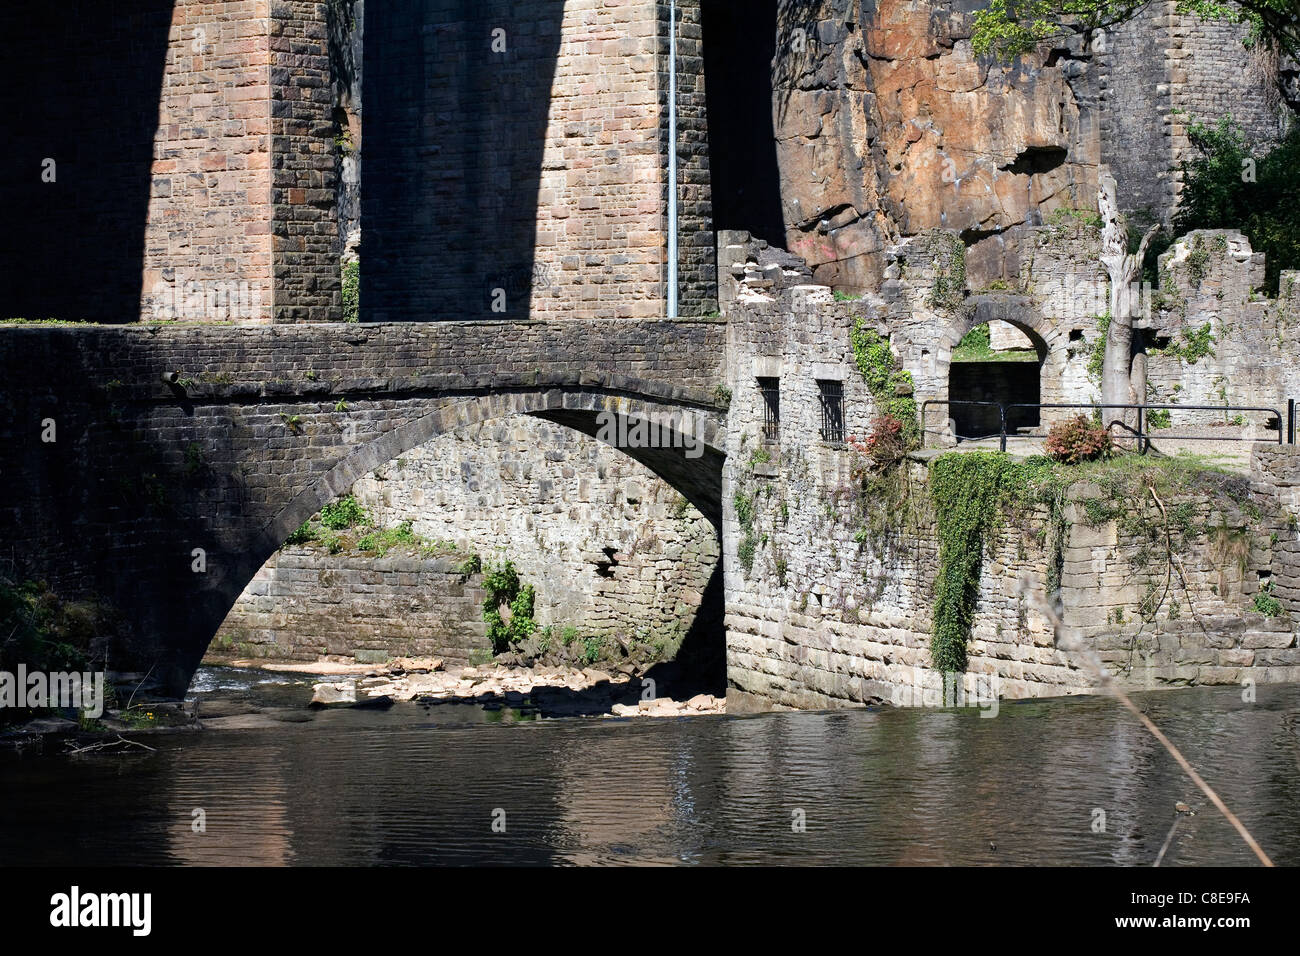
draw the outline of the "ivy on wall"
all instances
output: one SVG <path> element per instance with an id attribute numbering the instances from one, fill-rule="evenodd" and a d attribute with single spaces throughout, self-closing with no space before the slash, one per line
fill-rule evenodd
<path id="1" fill-rule="evenodd" d="M 895 417 L 902 425 L 902 434 L 909 448 L 919 443 L 920 434 L 916 402 L 913 396 L 913 380 L 910 372 L 902 369 L 892 352 L 888 339 L 866 326 L 861 318 L 856 318 L 850 335 L 856 365 L 880 414 Z"/>
<path id="2" fill-rule="evenodd" d="M 965 671 L 967 664 L 967 648 L 979 586 L 985 540 L 999 525 L 1008 502 L 1024 498 L 1031 474 L 1050 467 L 1043 458 L 1019 462 L 1000 452 L 960 452 L 938 456 L 930 465 L 929 484 L 936 515 L 939 544 L 939 567 L 935 585 L 934 617 L 931 641 L 932 666 L 945 673 Z"/>

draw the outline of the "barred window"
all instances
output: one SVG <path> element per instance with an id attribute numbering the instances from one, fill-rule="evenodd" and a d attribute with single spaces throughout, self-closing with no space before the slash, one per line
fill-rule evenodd
<path id="1" fill-rule="evenodd" d="M 842 381 L 817 380 L 821 409 L 821 437 L 823 441 L 839 443 L 844 442 L 844 402 Z"/>
<path id="2" fill-rule="evenodd" d="M 762 437 L 766 440 L 777 441 L 779 436 L 780 408 L 779 379 L 775 377 L 759 377 L 757 380 L 764 407 L 764 420 L 762 430 Z"/>

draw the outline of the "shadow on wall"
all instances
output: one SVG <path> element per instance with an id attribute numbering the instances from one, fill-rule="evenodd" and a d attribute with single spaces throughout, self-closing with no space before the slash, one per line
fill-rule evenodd
<path id="1" fill-rule="evenodd" d="M 552 87 L 560 44 L 564 0 L 413 0 L 405 4 L 375 3 L 366 8 L 363 94 L 367 144 L 361 193 L 365 267 L 362 271 L 362 320 L 401 321 L 481 317 L 527 319 L 533 281 L 538 195 Z M 504 310 L 492 311 L 496 289 L 504 291 Z"/>
<path id="2" fill-rule="evenodd" d="M 745 4 L 728 0 L 702 0 L 702 21 L 713 214 L 715 230 L 743 230 L 781 249 L 786 246 L 772 110 L 773 106 L 771 71 L 776 46 L 777 0 L 751 0 Z"/>
<path id="3" fill-rule="evenodd" d="M 0 161 L 0 205 L 7 213 L 0 246 L 5 281 L 0 304 L 0 317 L 134 322 L 139 315 L 154 140 L 172 16 L 173 0 L 46 0 L 40 3 L 8 3 L 0 17 L 0 43 L 6 68 L 7 143 Z"/>

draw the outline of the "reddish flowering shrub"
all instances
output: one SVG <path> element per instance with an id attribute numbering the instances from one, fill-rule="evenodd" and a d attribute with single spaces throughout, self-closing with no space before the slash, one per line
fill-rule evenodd
<path id="1" fill-rule="evenodd" d="M 903 422 L 895 416 L 887 414 L 873 419 L 870 434 L 860 441 L 853 435 L 848 436 L 848 444 L 860 454 L 869 459 L 873 468 L 883 468 L 902 459 L 907 449 Z"/>
<path id="2" fill-rule="evenodd" d="M 1107 456 L 1113 447 L 1108 431 L 1081 414 L 1071 419 L 1055 424 L 1050 429 L 1046 444 L 1046 452 L 1052 459 L 1069 464 L 1075 464 Z"/>

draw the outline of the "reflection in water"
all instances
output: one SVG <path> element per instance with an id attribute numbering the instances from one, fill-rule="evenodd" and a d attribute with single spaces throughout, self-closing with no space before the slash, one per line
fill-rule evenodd
<path id="1" fill-rule="evenodd" d="M 497 863 L 1151 864 L 1170 828 L 1175 801 L 1185 801 L 1199 812 L 1181 820 L 1165 865 L 1251 864 L 1250 850 L 1134 719 L 1109 699 L 1071 698 L 1006 703 L 992 720 L 969 711 L 889 710 L 628 721 L 583 719 L 463 725 L 448 724 L 447 708 L 398 705 L 386 712 L 333 711 L 312 723 L 149 737 L 158 752 L 121 757 L 10 759 L 0 764 L 0 863 L 402 864 Z M 1216 788 L 1279 864 L 1300 864 L 1300 695 L 1300 686 L 1261 688 L 1257 704 L 1243 704 L 1233 689 L 1198 689 L 1140 695 L 1142 705 Z M 192 811 L 206 811 L 206 833 L 192 832 Z M 1106 832 L 1093 832 L 1098 809 L 1105 814 Z M 806 819 L 806 832 L 796 832 L 796 810 Z M 502 811 L 506 832 L 492 830 Z"/>

